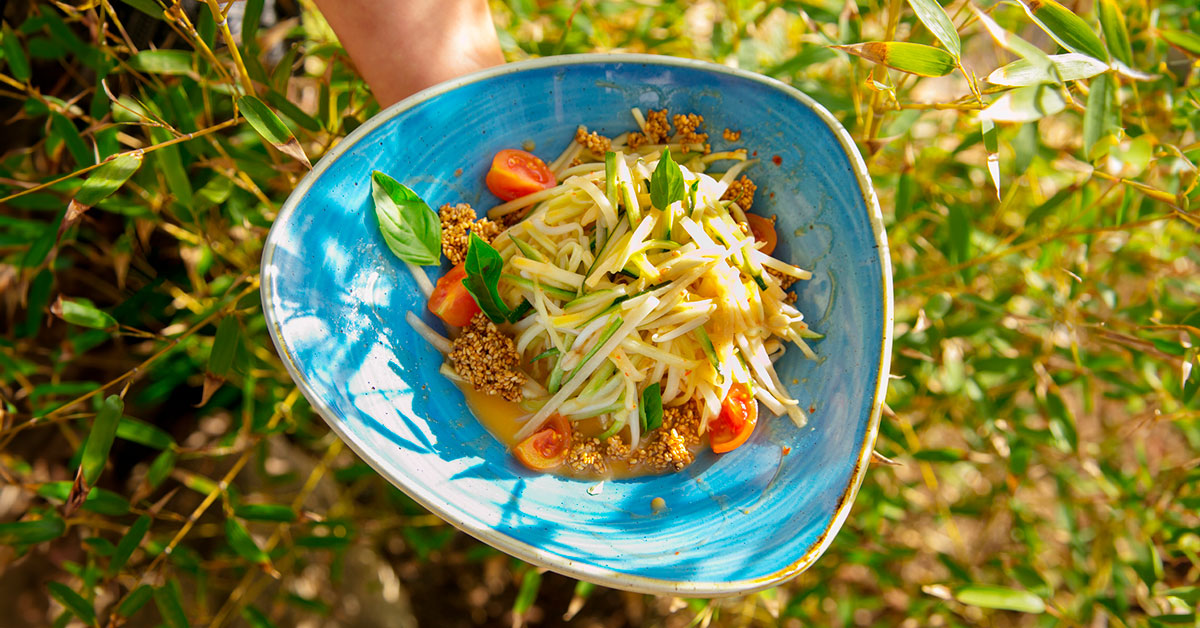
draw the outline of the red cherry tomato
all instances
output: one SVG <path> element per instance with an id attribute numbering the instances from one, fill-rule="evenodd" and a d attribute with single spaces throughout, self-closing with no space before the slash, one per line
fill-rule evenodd
<path id="1" fill-rule="evenodd" d="M 721 413 L 709 424 L 710 444 L 714 453 L 724 453 L 732 450 L 745 443 L 753 431 L 757 420 L 757 401 L 753 398 L 747 385 L 738 383 L 733 385 L 722 404 Z"/>
<path id="2" fill-rule="evenodd" d="M 464 264 L 459 264 L 438 280 L 428 303 L 429 310 L 448 324 L 461 327 L 467 325 L 477 312 L 482 311 L 462 282 L 466 275 Z"/>
<path id="3" fill-rule="evenodd" d="M 508 201 L 555 186 L 557 182 L 554 175 L 541 159 L 526 151 L 515 149 L 503 149 L 496 154 L 485 180 L 488 189 L 496 196 L 504 201 Z"/>
<path id="4" fill-rule="evenodd" d="M 764 217 L 754 214 L 746 214 L 747 224 L 756 240 L 765 244 L 760 250 L 763 253 L 769 255 L 773 252 L 777 244 L 777 236 L 774 221 Z"/>
<path id="5" fill-rule="evenodd" d="M 566 460 L 571 438 L 571 427 L 567 419 L 560 415 L 556 414 L 551 416 L 544 427 L 515 446 L 513 452 L 516 458 L 527 467 L 535 471 L 547 471 L 560 465 Z"/>

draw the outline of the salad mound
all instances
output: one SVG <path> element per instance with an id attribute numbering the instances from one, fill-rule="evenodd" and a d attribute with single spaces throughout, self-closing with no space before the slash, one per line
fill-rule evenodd
<path id="1" fill-rule="evenodd" d="M 639 130 L 609 138 L 580 126 L 569 147 L 549 165 L 527 151 L 506 148 L 495 155 L 485 183 L 502 202 L 479 219 L 468 204 L 445 205 L 437 215 L 409 189 L 377 171 L 372 175 L 374 199 L 385 241 L 409 266 L 429 298 L 429 309 L 447 324 L 448 339 L 409 313 L 409 323 L 447 357 L 439 372 L 456 382 L 521 405 L 522 412 L 511 445 L 515 457 L 531 469 L 598 475 L 616 468 L 657 472 L 685 469 L 704 442 L 720 454 L 746 443 L 757 422 L 759 406 L 804 426 L 805 416 L 772 367 L 790 344 L 812 359 L 814 355 L 806 341 L 820 337 L 805 322 L 787 288 L 812 274 L 772 256 L 777 242 L 773 219 L 750 213 L 758 186 L 742 172 L 755 163 L 743 148 L 713 152 L 698 114 L 675 115 L 673 132 L 665 109 L 645 115 L 632 111 Z M 438 264 L 442 253 L 455 265 L 433 286 L 419 266 Z M 725 128 L 726 141 L 741 134 Z M 714 166 L 732 163 L 721 173 Z"/>

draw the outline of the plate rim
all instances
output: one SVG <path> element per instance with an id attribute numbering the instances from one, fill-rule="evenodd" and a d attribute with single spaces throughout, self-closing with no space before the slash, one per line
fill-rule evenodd
<path id="1" fill-rule="evenodd" d="M 779 80 L 756 73 L 711 62 L 652 54 L 612 53 L 586 53 L 529 59 L 487 68 L 431 86 L 381 110 L 332 147 L 299 182 L 282 205 L 264 241 L 260 265 L 260 295 L 267 328 L 278 353 L 294 383 L 335 434 L 367 464 L 420 505 L 462 531 L 525 562 L 572 577 L 617 589 L 653 594 L 683 594 L 702 598 L 749 594 L 782 583 L 805 571 L 824 553 L 844 523 L 866 474 L 878 433 L 889 375 L 894 320 L 892 273 L 888 243 L 880 206 L 864 161 L 849 133 L 825 107 L 803 92 Z M 626 63 L 687 68 L 729 75 L 757 82 L 793 97 L 812 109 L 834 134 L 850 162 L 859 185 L 878 250 L 881 282 L 883 322 L 878 376 L 867 427 L 852 474 L 825 529 L 796 561 L 770 574 L 752 579 L 719 581 L 678 581 L 634 575 L 564 558 L 518 540 L 491 527 L 457 519 L 443 509 L 408 490 L 404 482 L 383 469 L 364 453 L 365 448 L 332 417 L 337 414 L 314 391 L 294 360 L 274 311 L 272 285 L 275 276 L 271 269 L 278 238 L 315 181 L 339 157 L 375 129 L 401 113 L 435 97 L 475 82 L 530 70 L 599 63 Z"/>

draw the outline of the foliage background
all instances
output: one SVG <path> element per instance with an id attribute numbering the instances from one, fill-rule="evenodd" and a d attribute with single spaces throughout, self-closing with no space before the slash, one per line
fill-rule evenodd
<path id="1" fill-rule="evenodd" d="M 421 510 L 342 447 L 294 389 L 265 335 L 256 287 L 261 243 L 282 200 L 313 160 L 378 109 L 327 26 L 307 1 L 159 4 L 156 0 L 6 3 L 0 55 L 0 553 L 0 614 L 5 625 L 511 625 L 766 625 L 1200 625 L 1200 430 L 1195 347 L 1200 337 L 1197 214 L 1199 16 L 1188 0 L 1068 1 L 1082 22 L 1008 3 L 978 5 L 1008 31 L 1052 54 L 1064 43 L 1127 62 L 1129 69 L 1043 87 L 988 127 L 977 112 L 1005 91 L 981 78 L 1019 56 L 1041 63 L 1029 48 L 999 46 L 964 0 L 945 5 L 962 42 L 947 76 L 929 79 L 885 68 L 830 46 L 906 40 L 955 52 L 913 14 L 936 4 L 895 0 L 516 2 L 492 5 L 508 58 L 603 50 L 643 51 L 715 60 L 777 77 L 813 95 L 839 117 L 859 142 L 881 195 L 896 277 L 895 376 L 877 449 L 898 466 L 874 466 L 840 535 L 818 565 L 785 586 L 744 598 L 715 601 L 656 598 L 595 588 L 531 568 L 474 541 Z M 946 56 L 924 51 L 885 59 L 906 69 Z M 989 155 L 998 158 L 998 192 L 988 171 Z"/>

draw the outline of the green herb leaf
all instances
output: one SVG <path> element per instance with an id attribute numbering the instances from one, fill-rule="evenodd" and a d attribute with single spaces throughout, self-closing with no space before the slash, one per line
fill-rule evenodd
<path id="1" fill-rule="evenodd" d="M 96 619 L 94 607 L 84 598 L 63 583 L 51 581 L 46 585 L 51 596 L 58 601 L 70 612 L 87 624 L 94 624 Z"/>
<path id="2" fill-rule="evenodd" d="M 243 525 L 235 517 L 228 517 L 225 524 L 226 540 L 238 555 L 244 559 L 258 563 L 265 563 L 269 561 L 269 557 L 257 544 Z"/>
<path id="3" fill-rule="evenodd" d="M 1054 0 L 1019 0 L 1031 19 L 1060 45 L 1070 51 L 1091 56 L 1106 62 L 1109 60 L 1108 52 L 1095 31 L 1079 16 Z"/>
<path id="4" fill-rule="evenodd" d="M 655 382 L 643 390 L 641 403 L 639 407 L 639 415 L 642 422 L 641 428 L 643 434 L 662 426 L 663 418 L 663 412 L 660 383 Z"/>
<path id="5" fill-rule="evenodd" d="M 527 299 L 523 299 L 521 303 L 511 311 L 508 317 L 508 322 L 514 323 L 520 320 L 533 310 L 533 307 Z"/>
<path id="6" fill-rule="evenodd" d="M 297 514 L 291 507 L 278 504 L 242 504 L 235 507 L 234 512 L 236 516 L 247 520 L 260 521 L 268 521 L 284 523 L 294 522 L 297 518 Z"/>
<path id="7" fill-rule="evenodd" d="M 242 96 L 237 101 L 237 105 L 241 113 L 257 132 L 277 149 L 311 167 L 311 163 L 297 140 L 288 128 L 268 106 L 256 97 L 252 96 Z"/>
<path id="8" fill-rule="evenodd" d="M 375 211 L 384 240 L 390 250 L 404 261 L 419 265 L 436 265 L 440 263 L 441 253 L 441 228 L 439 216 L 413 191 L 380 171 L 373 171 L 371 179 Z"/>
<path id="9" fill-rule="evenodd" d="M 684 200 L 685 196 L 685 186 L 680 168 L 673 160 L 667 148 L 663 153 L 651 178 L 649 188 L 652 205 L 660 209 L 666 209 L 671 203 Z"/>
<path id="10" fill-rule="evenodd" d="M 961 54 L 961 45 L 959 36 L 951 20 L 944 10 L 936 0 L 908 0 L 917 17 L 954 57 L 958 58 Z"/>
<path id="11" fill-rule="evenodd" d="M 955 592 L 954 596 L 960 603 L 985 608 L 1009 610 L 1028 613 L 1041 613 L 1045 611 L 1045 606 L 1042 599 L 1030 592 L 1003 587 L 988 585 L 968 585 Z"/>
<path id="12" fill-rule="evenodd" d="M 884 42 L 875 41 L 849 45 L 832 46 L 837 49 L 892 68 L 901 71 L 921 76 L 934 77 L 947 75 L 957 67 L 956 57 L 941 49 L 921 44 L 894 41 Z"/>
<path id="13" fill-rule="evenodd" d="M 150 527 L 151 521 L 149 516 L 144 514 L 139 516 L 122 537 L 119 542 L 110 560 L 107 572 L 110 577 L 119 573 L 133 553 L 140 545 Z"/>
<path id="14" fill-rule="evenodd" d="M 463 284 L 484 313 L 493 323 L 500 324 L 508 321 L 510 310 L 499 295 L 498 287 L 503 261 L 498 252 L 489 244 L 477 235 L 472 232 L 465 261 L 466 277 Z"/>
<path id="15" fill-rule="evenodd" d="M 1096 77 L 1090 84 L 1083 124 L 1083 135 L 1084 155 L 1090 157 L 1093 147 L 1100 138 L 1114 131 L 1120 123 L 1113 119 L 1120 114 L 1115 105 L 1112 78 L 1106 74 Z"/>
<path id="16" fill-rule="evenodd" d="M 95 329 L 106 329 L 116 326 L 116 321 L 112 316 L 98 309 L 88 299 L 62 299 L 61 294 L 51 308 L 51 312 L 69 323 Z"/>
<path id="17" fill-rule="evenodd" d="M 85 482 L 88 486 L 93 486 L 100 475 L 108 458 L 110 449 L 116 433 L 118 423 L 123 413 L 124 405 L 123 401 L 119 396 L 114 394 L 106 398 L 93 423 L 83 450 L 81 461 L 82 474 Z"/>
<path id="18" fill-rule="evenodd" d="M 57 516 L 50 516 L 37 520 L 21 521 L 5 523 L 0 523 L 0 545 L 27 545 L 52 540 L 62 535 L 66 529 L 65 522 Z"/>
<path id="19" fill-rule="evenodd" d="M 1116 0 L 1099 0 L 1098 10 L 1101 27 L 1108 50 L 1114 58 L 1127 66 L 1132 66 L 1132 50 L 1128 31 L 1121 8 L 1116 5 Z"/>
<path id="20" fill-rule="evenodd" d="M 1063 110 L 1067 106 L 1057 88 L 1045 84 L 1017 88 L 1005 93 L 990 105 L 980 114 L 982 118 L 1000 122 L 1031 122 Z"/>
<path id="21" fill-rule="evenodd" d="M 1036 66 L 1027 59 L 1020 59 L 993 71 L 985 79 L 991 84 L 1016 87 L 1061 81 L 1081 80 L 1103 73 L 1109 69 L 1108 65 L 1087 55 L 1075 53 L 1049 56 L 1052 64 L 1050 68 Z"/>

